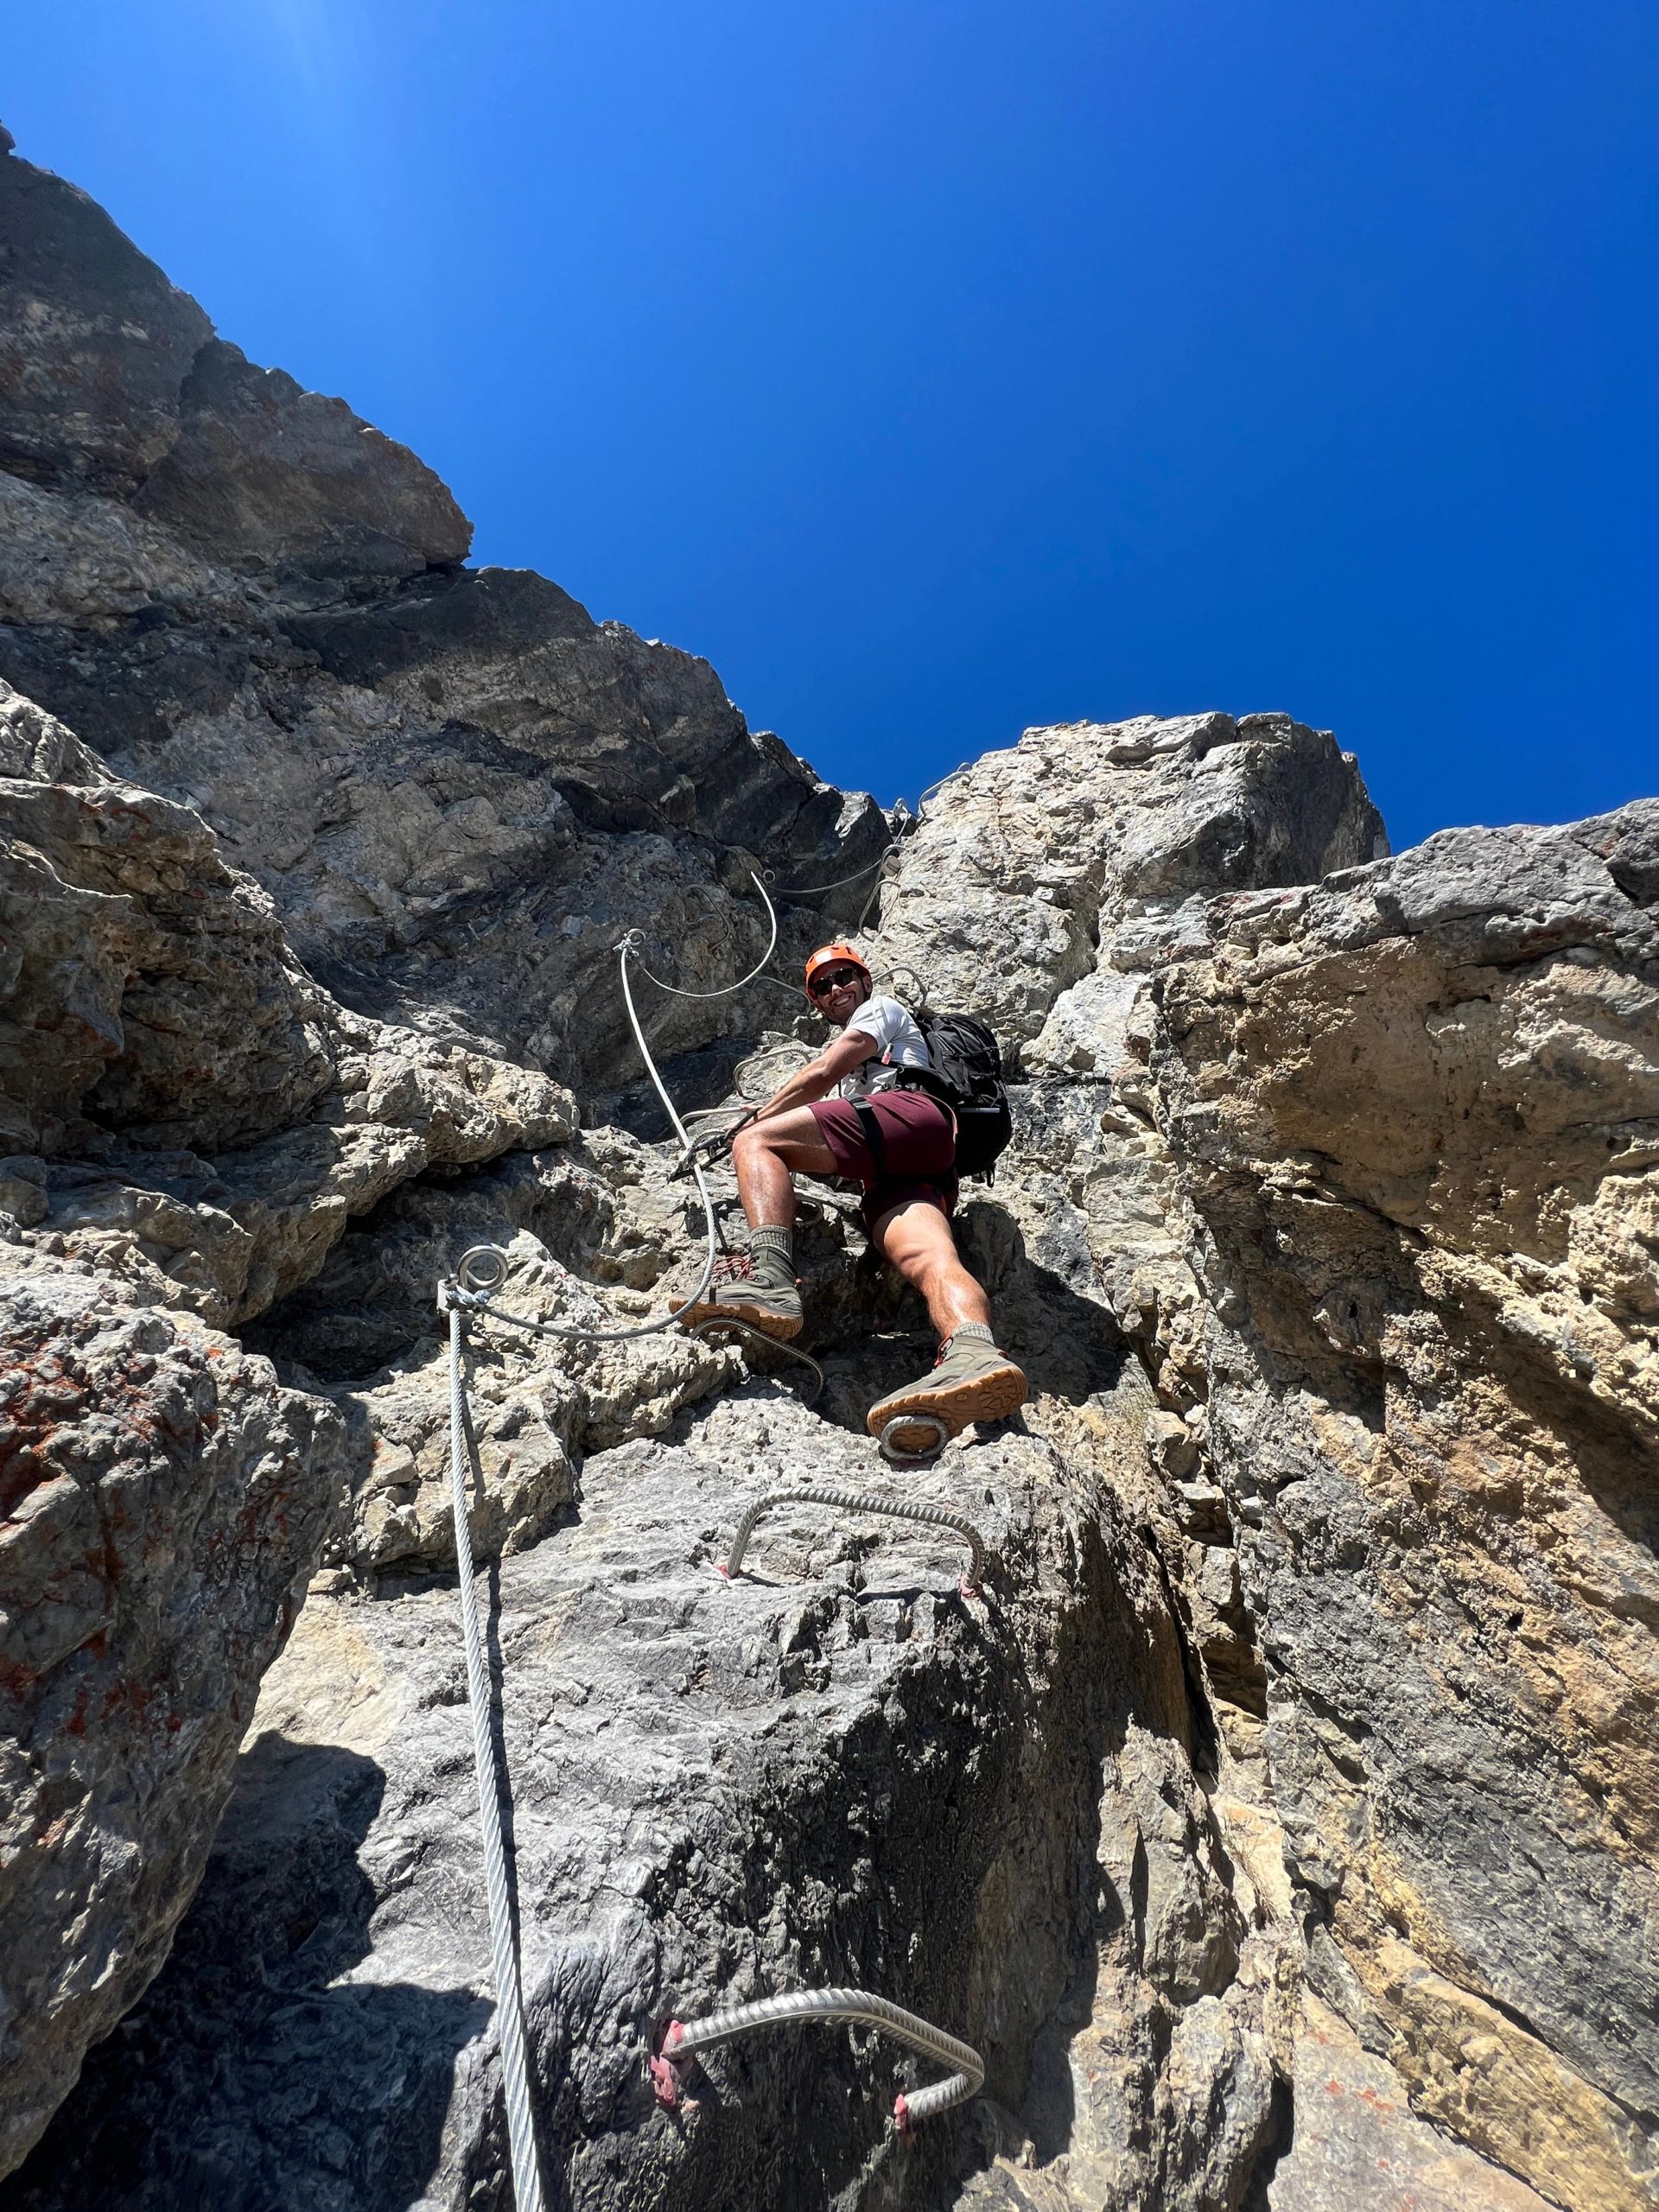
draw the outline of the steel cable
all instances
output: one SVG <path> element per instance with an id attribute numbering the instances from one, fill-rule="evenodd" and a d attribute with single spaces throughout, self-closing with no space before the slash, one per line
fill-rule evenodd
<path id="1" fill-rule="evenodd" d="M 467 1490 L 469 1459 L 464 1376 L 464 1319 L 460 1307 L 449 1305 L 451 1485 L 461 1623 L 472 1723 L 506 2119 L 515 2202 L 518 2212 L 542 2212 L 543 2197 L 529 2086 L 522 1993 L 508 1889 L 500 1808 L 507 1781 L 498 1763 L 492 1719 L 491 1688 L 477 1605 Z"/>
<path id="2" fill-rule="evenodd" d="M 766 871 L 769 880 L 772 880 L 779 895 L 788 897 L 811 895 L 830 891 L 861 880 L 866 876 L 884 868 L 889 859 L 897 856 L 898 848 L 896 842 L 887 847 L 876 861 L 847 876 L 827 883 L 812 886 L 776 886 L 771 871 Z"/>
<path id="3" fill-rule="evenodd" d="M 779 931 L 778 917 L 760 877 L 751 869 L 750 875 L 766 907 L 771 927 L 770 939 L 765 953 L 753 969 L 730 985 L 707 991 L 690 990 L 665 982 L 645 966 L 642 958 L 639 962 L 641 972 L 658 988 L 675 995 L 694 999 L 705 999 L 732 994 L 760 975 L 770 961 L 777 944 Z M 632 949 L 637 959 L 644 939 L 644 932 L 637 928 L 626 933 L 622 946 Z"/>
<path id="4" fill-rule="evenodd" d="M 618 945 L 620 982 L 629 1020 L 652 1081 L 685 1152 L 705 1213 L 706 1248 L 702 1270 L 696 1286 L 683 1304 L 659 1319 L 632 1327 L 607 1330 L 569 1327 L 508 1312 L 493 1305 L 483 1293 L 505 1281 L 506 1256 L 493 1246 L 474 1247 L 462 1255 L 454 1277 L 444 1287 L 459 1305 L 524 1330 L 561 1340 L 602 1343 L 629 1341 L 666 1330 L 701 1300 L 712 1278 L 718 1249 L 718 1231 L 713 1200 L 692 1141 L 667 1091 L 648 1045 L 634 1005 L 628 970 L 633 931 Z"/>

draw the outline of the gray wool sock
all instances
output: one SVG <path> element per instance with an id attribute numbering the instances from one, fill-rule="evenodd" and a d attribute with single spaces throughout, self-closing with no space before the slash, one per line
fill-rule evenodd
<path id="1" fill-rule="evenodd" d="M 993 1349 L 996 1348 L 993 1332 L 989 1325 L 967 1324 L 960 1325 L 953 1333 L 948 1342 L 953 1344 L 960 1338 L 969 1338 L 982 1341 L 991 1345 Z"/>
<path id="2" fill-rule="evenodd" d="M 749 1250 L 766 1275 L 792 1284 L 794 1280 L 793 1232 L 790 1227 L 764 1224 L 749 1230 Z"/>

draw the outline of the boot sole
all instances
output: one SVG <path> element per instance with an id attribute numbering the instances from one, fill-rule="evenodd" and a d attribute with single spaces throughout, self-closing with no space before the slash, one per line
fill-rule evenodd
<path id="1" fill-rule="evenodd" d="M 867 1431 L 876 1438 L 893 1421 L 936 1415 L 953 1438 L 971 1423 L 1001 1419 L 1023 1405 L 1028 1395 L 1028 1381 L 1022 1371 L 1010 1364 L 955 1384 L 938 1388 L 920 1386 L 897 1400 L 888 1399 L 872 1408 L 867 1417 Z M 923 1433 L 923 1447 L 933 1441 L 931 1430 Z M 911 1449 L 901 1435 L 894 1440 L 899 1449 Z"/>
<path id="2" fill-rule="evenodd" d="M 733 1299 L 690 1306 L 677 1317 L 680 1326 L 690 1331 L 705 1322 L 723 1319 L 735 1320 L 780 1343 L 789 1341 L 800 1334 L 804 1325 L 804 1316 L 787 1317 Z"/>

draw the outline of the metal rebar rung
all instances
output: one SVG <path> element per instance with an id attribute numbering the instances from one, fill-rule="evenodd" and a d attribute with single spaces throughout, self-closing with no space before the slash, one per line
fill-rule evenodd
<path id="1" fill-rule="evenodd" d="M 716 2047 L 755 2029 L 805 2020 L 866 2025 L 893 2037 L 919 2054 L 953 2069 L 945 2079 L 895 2101 L 894 2117 L 901 2133 L 976 2094 L 984 2083 L 984 2063 L 973 2048 L 887 1999 L 868 1992 L 837 1988 L 817 1992 L 793 1993 L 719 2012 L 688 2026 L 671 2020 L 651 2069 L 659 2103 L 672 2107 L 680 2101 L 682 2071 L 702 2051 Z"/>
<path id="2" fill-rule="evenodd" d="M 738 1573 L 754 1528 L 766 1511 L 785 1502 L 814 1503 L 905 1519 L 950 1530 L 969 1543 L 971 1566 L 964 1587 L 971 1592 L 982 1580 L 985 1557 L 983 1542 L 973 1522 L 944 1509 L 880 1493 L 869 1493 L 825 1485 L 797 1485 L 768 1492 L 748 1507 L 739 1523 L 722 1572 L 729 1578 Z"/>
<path id="3" fill-rule="evenodd" d="M 900 1467 L 919 1465 L 936 1459 L 950 1440 L 951 1433 L 947 1424 L 937 1414 L 925 1412 L 900 1413 L 893 1416 L 882 1426 L 878 1440 L 879 1450 L 890 1465 Z M 938 1431 L 937 1442 L 919 1451 L 907 1451 L 897 1444 L 894 1434 L 899 1429 L 926 1424 Z"/>
<path id="4" fill-rule="evenodd" d="M 766 1332 L 730 1315 L 715 1315 L 686 1328 L 685 1334 L 706 1341 L 710 1332 L 720 1330 L 740 1332 L 810 1369 L 816 1380 L 810 1394 L 801 1402 L 808 1408 L 815 1405 L 823 1388 L 825 1377 L 820 1363 L 787 1341 L 768 1336 Z"/>

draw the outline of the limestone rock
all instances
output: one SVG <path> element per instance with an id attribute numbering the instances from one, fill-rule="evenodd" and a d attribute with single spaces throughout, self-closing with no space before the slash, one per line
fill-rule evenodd
<path id="1" fill-rule="evenodd" d="M 0 983 L 0 1254 L 16 1338 L 7 1515 L 1 1961 L 15 2158 L 91 2051 L 81 2082 L 6 2191 L 7 2211 L 443 2212 L 505 2203 L 507 2183 L 447 1496 L 448 1368 L 433 1287 L 475 1243 L 508 1255 L 499 1313 L 467 1323 L 473 1536 L 501 1692 L 539 2130 L 551 2201 L 576 2212 L 741 2205 L 763 2212 L 1637 2212 L 1659 2164 L 1654 1517 L 1659 1341 L 1659 801 L 1565 827 L 1455 830 L 1392 858 L 1351 757 L 1281 713 L 1033 729 L 891 823 L 747 727 L 705 663 L 603 622 L 541 577 L 461 568 L 466 524 L 436 480 L 343 409 L 246 363 L 79 194 L 0 156 L 14 318 L 0 346 L 0 798 L 7 830 Z M 932 1357 L 920 1304 L 862 1253 L 846 1193 L 810 1192 L 797 1236 L 808 1357 L 629 1331 L 664 1313 L 703 1227 L 625 1018 L 618 957 L 677 1098 L 713 1105 L 810 1038 L 790 963 L 870 909 L 872 962 L 902 995 L 989 1017 L 1011 1050 L 1014 1141 L 957 1224 L 1033 1388 L 1023 1413 L 902 1482 L 972 1516 L 994 1554 L 979 1597 L 939 1531 L 780 1506 L 730 1586 L 713 1569 L 747 1499 L 791 1478 L 887 1487 L 863 1412 Z M 837 1980 L 880 1988 L 982 2045 L 988 2091 L 899 2153 L 886 2120 L 908 2063 L 866 2037 L 785 2033 L 723 2052 L 677 2118 L 652 2105 L 642 2060 L 670 2013 Z M 306 1609 L 265 1685 L 212 1856 L 235 1736 L 306 1576 Z"/>
<path id="2" fill-rule="evenodd" d="M 86 1255 L 165 1302 L 182 1303 L 218 1325 L 246 1319 L 311 1273 L 352 1217 L 411 1175 L 572 1135 L 576 1120 L 569 1096 L 542 1076 L 349 1014 L 315 984 L 296 959 L 266 896 L 225 863 L 212 830 L 190 810 L 114 779 L 70 732 L 8 688 L 0 688 L 0 726 L 15 775 L 0 779 L 0 907 L 9 935 L 0 1035 L 0 1132 L 22 1165 L 12 1175 L 47 1198 L 17 1199 L 50 1250 Z"/>
<path id="3" fill-rule="evenodd" d="M 160 1966 L 207 1858 L 261 1677 L 288 1631 L 321 1534 L 346 1480 L 344 1424 L 319 1400 L 277 1389 L 268 1363 L 183 1317 L 126 1302 L 106 1281 L 32 1262 L 0 1243 L 0 2165 L 15 2165 L 75 2078 L 85 2050 L 113 2027 Z"/>
<path id="4" fill-rule="evenodd" d="M 227 632 L 208 603 L 194 618 L 72 633 L 52 623 L 0 625 L 0 667 L 130 778 L 201 813 L 229 860 L 265 889 L 312 975 L 355 1010 L 607 1087 L 638 1073 L 616 988 L 616 945 L 628 927 L 644 929 L 644 963 L 683 989 L 709 991 L 740 977 L 766 953 L 769 927 L 752 874 L 769 867 L 779 887 L 786 950 L 798 959 L 842 912 L 858 912 L 868 884 L 790 906 L 787 886 L 824 883 L 878 863 L 890 833 L 872 801 L 845 798 L 747 727 L 705 663 L 592 620 L 554 585 L 506 571 L 431 577 L 365 609 L 270 613 Z M 734 1000 L 652 997 L 652 1038 L 666 1053 L 707 1042 L 709 1033 L 748 1035 L 785 1009 L 775 980 Z"/>
<path id="5" fill-rule="evenodd" d="M 1169 1043 L 1160 1069 L 1172 1142 L 1188 1160 L 1196 1268 L 1214 1318 L 1207 1450 L 1230 1501 L 1255 1501 L 1239 1540 L 1245 1592 L 1268 1668 L 1268 1739 L 1274 1796 L 1308 1909 L 1344 1965 L 1331 1999 L 1386 2046 L 1418 2108 L 1563 2204 L 1645 2204 L 1659 2050 L 1631 2024 L 1655 2018 L 1651 1756 L 1643 1721 L 1655 1679 L 1650 1625 L 1658 1287 L 1650 1245 L 1659 1097 L 1659 938 L 1644 865 L 1659 809 L 1648 803 L 1567 830 L 1445 832 L 1414 851 L 1294 894 L 1215 909 L 1212 956 L 1170 968 L 1160 985 Z"/>
<path id="6" fill-rule="evenodd" d="M 0 620 L 21 625 L 51 624 L 87 628 L 105 619 L 143 614 L 152 622 L 168 610 L 191 608 L 234 620 L 245 614 L 249 593 L 236 577 L 194 552 L 171 532 L 142 518 L 122 501 L 83 492 L 51 490 L 0 471 Z"/>
<path id="7" fill-rule="evenodd" d="M 201 346 L 179 391 L 179 433 L 132 499 L 136 513 L 173 526 L 187 542 L 211 557 L 283 576 L 290 571 L 327 578 L 401 577 L 466 558 L 472 529 L 442 483 L 412 454 L 356 416 L 343 401 L 306 391 L 282 371 L 258 369 L 234 346 L 215 339 Z"/>
<path id="8" fill-rule="evenodd" d="M 57 1149 L 86 1117 L 163 1147 L 188 1134 L 211 1147 L 253 1141 L 303 1116 L 329 1086 L 334 1074 L 324 1000 L 291 957 L 266 899 L 224 866 L 211 831 L 188 809 L 105 778 L 91 786 L 39 779 L 0 781 L 0 822 L 8 841 L 3 891 L 11 944 L 8 1031 L 0 1083 L 28 1117 L 8 1133 L 16 1140 Z"/>
<path id="9" fill-rule="evenodd" d="M 890 833 L 874 802 L 828 787 L 768 733 L 752 733 L 705 662 L 592 617 L 557 586 L 524 572 L 463 570 L 469 531 L 448 492 L 416 458 L 331 400 L 246 362 L 81 194 L 9 154 L 0 156 L 0 223 L 14 308 L 0 360 L 0 675 L 73 728 L 124 781 L 196 811 L 218 835 L 226 859 L 264 888 L 315 978 L 357 1012 L 604 1086 L 632 1077 L 614 1001 L 614 946 L 626 927 L 645 927 L 646 961 L 691 991 L 730 982 L 765 951 L 767 929 L 750 870 L 779 884 L 786 949 L 796 957 L 861 911 Z M 655 1020 L 665 1051 L 703 1045 L 715 1007 L 721 1034 L 745 1035 L 781 1012 L 775 981 L 736 1001 L 663 1001 Z M 791 901 L 786 889 L 850 876 L 849 886 Z"/>
<path id="10" fill-rule="evenodd" d="M 86 194 L 12 155 L 9 136 L 0 164 L 0 468 L 35 483 L 129 496 L 167 451 L 178 430 L 178 391 L 212 328 L 201 309 L 133 246 Z"/>
<path id="11" fill-rule="evenodd" d="M 1064 993 L 1101 970 L 1134 967 L 1140 938 L 1166 930 L 1189 899 L 1230 888 L 1300 882 L 1386 849 L 1381 821 L 1366 796 L 1351 757 L 1339 753 L 1332 739 L 1276 714 L 1233 717 L 1221 713 L 1113 725 L 1078 724 L 1027 732 L 1014 749 L 990 753 L 952 778 L 904 853 L 896 887 L 883 898 L 880 947 L 892 971 L 920 978 L 936 1005 L 970 1005 L 1014 1044 L 1037 1039 Z"/>
<path id="12" fill-rule="evenodd" d="M 759 2037 L 712 2063 L 697 2107 L 677 2121 L 653 2111 L 642 2060 L 662 2019 L 778 1987 L 854 1980 L 877 1986 L 984 2045 L 995 2098 L 1017 2101 L 1074 1914 L 1102 1910 L 1077 1889 L 1102 1771 L 1123 1840 L 1150 1819 L 1162 1891 L 1141 1948 L 1177 2020 L 1226 1972 L 1226 1939 L 1193 1923 L 1194 1851 L 1214 1851 L 1202 1799 L 1182 1777 L 1180 1670 L 1150 1557 L 1115 1510 L 1090 1529 L 1047 1448 L 1017 1436 L 952 1457 L 917 1488 L 970 1506 L 1002 1561 L 984 1600 L 958 1598 L 959 1551 L 948 1539 L 793 1508 L 762 1524 L 749 1578 L 728 1585 L 712 1572 L 741 1501 L 778 1473 L 867 1483 L 869 1447 L 757 1386 L 721 1403 L 678 1442 L 639 1442 L 588 1460 L 580 1526 L 501 1565 L 498 1607 L 528 1996 L 538 2048 L 544 2131 L 574 2202 L 620 2208 L 736 2202 L 854 2203 L 872 2187 L 937 2202 L 966 2145 L 956 2127 L 925 2133 L 907 2157 L 885 2131 L 894 2089 L 918 2076 L 889 2047 L 827 2031 Z M 499 2170 L 467 1717 L 451 1593 L 440 1589 L 369 1606 L 315 1598 L 264 1694 L 240 1792 L 172 1971 L 89 2075 L 55 2186 L 118 2174 L 131 2207 L 161 2207 L 210 2171 L 234 2176 L 245 2196 L 345 2206 L 356 2189 L 455 2204 Z M 1113 1869 L 1119 1923 L 1135 1878 L 1128 1859 Z M 338 2173 L 342 2136 L 361 2182 Z M 273 2090 L 293 2118 L 272 2133 Z"/>
<path id="13" fill-rule="evenodd" d="M 1548 2202 L 1523 2183 L 1451 2141 L 1411 2113 L 1396 2079 L 1317 1998 L 1310 1998 L 1296 2046 L 1297 2078 L 1306 2092 L 1298 2101 L 1296 2137 L 1290 2152 L 1278 2163 L 1268 2196 L 1268 2212 L 1344 2212 L 1363 2206 L 1366 2212 L 1546 2212 Z"/>

